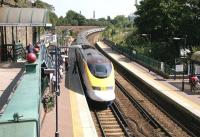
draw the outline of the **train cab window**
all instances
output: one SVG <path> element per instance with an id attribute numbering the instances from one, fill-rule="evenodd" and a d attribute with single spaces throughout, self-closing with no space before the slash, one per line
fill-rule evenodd
<path id="1" fill-rule="evenodd" d="M 104 78 L 109 76 L 111 72 L 112 68 L 111 64 L 107 63 L 102 63 L 104 64 L 88 64 L 88 66 L 90 70 L 91 73 L 95 76 L 99 78 Z"/>
<path id="2" fill-rule="evenodd" d="M 92 64 L 88 64 L 88 67 L 91 73 L 94 75 L 94 65 Z"/>

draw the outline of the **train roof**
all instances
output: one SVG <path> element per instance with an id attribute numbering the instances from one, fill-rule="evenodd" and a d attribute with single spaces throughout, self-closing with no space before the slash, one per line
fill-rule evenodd
<path id="1" fill-rule="evenodd" d="M 93 47 L 89 45 L 82 45 L 82 47 L 81 51 L 84 57 L 87 61 L 89 63 L 110 63 L 110 61 L 98 51 Z"/>

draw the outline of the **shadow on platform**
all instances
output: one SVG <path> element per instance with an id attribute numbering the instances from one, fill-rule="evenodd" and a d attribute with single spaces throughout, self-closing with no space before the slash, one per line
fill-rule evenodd
<path id="1" fill-rule="evenodd" d="M 24 63 L 20 62 L 21 63 L 15 62 L 1 62 L 0 64 L 0 68 L 4 69 L 15 68 L 20 68 L 24 67 Z"/>
<path id="2" fill-rule="evenodd" d="M 170 84 L 174 86 L 180 90 L 180 92 L 183 92 L 189 95 L 200 95 L 200 90 L 191 91 L 190 84 L 187 82 L 184 83 L 184 91 L 182 91 L 182 82 L 169 82 Z"/>

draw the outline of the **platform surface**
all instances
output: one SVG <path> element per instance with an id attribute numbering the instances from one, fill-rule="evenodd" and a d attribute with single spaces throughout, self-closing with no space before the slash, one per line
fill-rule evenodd
<path id="1" fill-rule="evenodd" d="M 2 94 L 9 85 L 21 70 L 23 66 L 21 63 L 4 62 L 3 62 L 1 62 L 0 65 L 0 97 Z"/>
<path id="2" fill-rule="evenodd" d="M 68 71 L 65 72 L 60 84 L 61 88 L 61 93 L 59 97 L 58 98 L 58 104 L 59 132 L 60 136 L 65 137 L 97 137 L 97 135 L 95 127 L 88 107 L 87 103 L 80 81 L 78 73 L 74 74 L 72 73 L 73 69 L 74 61 L 74 50 L 72 47 L 69 52 L 69 64 Z M 55 137 L 55 128 L 56 124 L 55 117 L 56 117 L 55 108 L 53 110 L 47 113 L 42 112 L 41 117 L 41 137 Z"/>
<path id="3" fill-rule="evenodd" d="M 175 80 L 171 79 L 165 79 L 162 77 L 153 72 L 149 72 L 149 70 L 135 62 L 127 58 L 123 55 L 119 53 L 114 50 L 112 50 L 109 46 L 104 43 L 100 41 L 96 43 L 99 47 L 111 57 L 116 60 L 122 65 L 125 67 L 140 78 L 144 80 L 147 83 L 152 86 L 165 95 L 169 97 L 179 104 L 180 104 L 196 115 L 200 118 L 200 94 L 198 93 L 193 93 L 187 90 L 185 91 L 181 91 L 179 88 L 182 80 L 178 79 Z M 178 85 L 177 87 L 173 86 L 176 85 L 173 83 L 178 83 Z M 185 82 L 188 82 L 188 80 L 185 80 Z"/>

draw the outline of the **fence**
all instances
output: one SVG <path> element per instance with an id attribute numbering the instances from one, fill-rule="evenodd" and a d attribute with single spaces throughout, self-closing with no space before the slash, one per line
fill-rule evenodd
<path id="1" fill-rule="evenodd" d="M 22 45 L 21 43 L 17 43 L 15 44 L 7 44 L 1 45 L 2 47 L 2 53 L 1 57 L 2 55 L 2 60 L 5 61 L 9 60 L 10 59 L 14 61 L 16 61 L 20 59 L 24 59 L 25 57 L 25 50 Z"/>
<path id="2" fill-rule="evenodd" d="M 173 75 L 174 74 L 174 70 L 170 68 L 170 66 L 168 65 L 151 58 L 135 52 L 136 51 L 133 51 L 120 45 L 118 45 L 107 39 L 102 40 L 108 45 L 112 47 L 111 48 L 119 52 L 132 60 L 136 61 L 137 62 L 147 68 L 152 71 L 154 71 L 167 78 L 169 78 L 169 75 Z"/>

